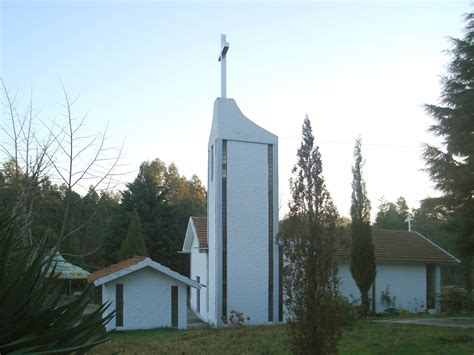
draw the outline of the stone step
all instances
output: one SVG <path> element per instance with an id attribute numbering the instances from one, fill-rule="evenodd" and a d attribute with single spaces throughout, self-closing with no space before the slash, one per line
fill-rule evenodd
<path id="1" fill-rule="evenodd" d="M 207 324 L 200 319 L 195 313 L 192 309 L 188 308 L 187 313 L 187 324 L 188 328 L 202 328 L 207 326 Z"/>

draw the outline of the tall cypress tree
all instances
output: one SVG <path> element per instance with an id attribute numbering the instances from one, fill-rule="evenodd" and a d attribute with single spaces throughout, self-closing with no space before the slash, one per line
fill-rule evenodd
<path id="1" fill-rule="evenodd" d="M 307 116 L 303 125 L 302 142 L 297 154 L 298 161 L 293 169 L 294 178 L 290 181 L 292 196 L 289 215 L 283 224 L 280 237 L 284 258 L 284 289 L 290 336 L 294 352 L 304 354 L 308 353 L 325 354 L 337 352 L 337 346 L 341 333 L 341 323 L 338 314 L 339 297 L 338 290 L 337 265 L 335 258 L 335 242 L 338 213 L 326 188 L 322 172 L 322 165 L 320 152 L 314 141 L 310 121 Z"/>
<path id="2" fill-rule="evenodd" d="M 369 310 L 369 301 L 368 292 L 375 278 L 376 270 L 374 247 L 371 234 L 370 217 L 370 211 L 371 207 L 370 202 L 367 196 L 366 185 L 362 175 L 362 168 L 364 163 L 361 151 L 361 139 L 357 138 L 354 149 L 354 164 L 352 168 L 353 179 L 352 184 L 352 196 L 351 215 L 352 223 L 351 230 L 352 234 L 351 253 L 351 261 L 350 268 L 352 276 L 356 283 L 360 291 L 361 297 L 361 311 L 362 315 L 367 315 Z"/>
<path id="3" fill-rule="evenodd" d="M 446 209 L 452 231 L 456 235 L 458 250 L 463 259 L 466 273 L 465 282 L 467 290 L 472 292 L 472 274 L 474 250 L 474 132 L 474 13 L 466 14 L 466 25 L 465 34 L 462 39 L 450 38 L 452 47 L 448 52 L 452 57 L 446 73 L 442 78 L 442 90 L 440 98 L 440 105 L 425 105 L 426 111 L 433 117 L 435 124 L 431 126 L 430 131 L 436 136 L 442 138 L 443 148 L 425 144 L 423 156 L 426 161 L 431 179 L 435 182 L 435 187 L 443 193 L 443 197 L 433 200 Z"/>
<path id="4" fill-rule="evenodd" d="M 137 255 L 140 256 L 146 256 L 148 255 L 143 236 L 140 219 L 138 213 L 136 209 L 134 209 L 129 226 L 126 238 L 122 242 L 120 253 L 121 260 L 123 260 Z"/>

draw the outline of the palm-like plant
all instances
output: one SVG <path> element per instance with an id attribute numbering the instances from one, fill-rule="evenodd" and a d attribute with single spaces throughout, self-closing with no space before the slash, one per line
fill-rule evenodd
<path id="1" fill-rule="evenodd" d="M 3 212 L 0 217 L 0 353 L 83 353 L 95 346 L 106 341 L 106 333 L 104 325 L 113 317 L 113 313 L 103 316 L 107 306 L 103 305 L 91 313 L 84 314 L 85 309 L 94 296 L 89 287 L 77 299 L 65 304 L 60 304 L 61 297 L 64 293 L 64 288 L 60 286 L 50 269 L 52 265 L 53 257 L 44 243 L 34 247 L 25 247 L 15 238 L 14 217 L 9 213 Z"/>

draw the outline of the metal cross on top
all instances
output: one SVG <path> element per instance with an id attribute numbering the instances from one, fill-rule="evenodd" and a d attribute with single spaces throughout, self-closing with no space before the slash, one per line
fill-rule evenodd
<path id="1" fill-rule="evenodd" d="M 226 35 L 222 33 L 221 38 L 221 48 L 219 56 L 219 60 L 221 63 L 221 96 L 222 98 L 226 98 L 226 54 L 229 48 L 229 44 L 226 40 Z"/>
<path id="2" fill-rule="evenodd" d="M 412 215 L 410 214 L 409 213 L 406 219 L 405 218 L 405 223 L 408 223 L 408 231 L 412 232 L 412 222 L 414 219 Z"/>

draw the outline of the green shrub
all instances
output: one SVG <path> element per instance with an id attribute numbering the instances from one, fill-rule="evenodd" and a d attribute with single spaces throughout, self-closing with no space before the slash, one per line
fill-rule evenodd
<path id="1" fill-rule="evenodd" d="M 396 308 L 392 307 L 391 308 L 387 308 L 383 311 L 382 315 L 392 317 L 401 315 L 400 314 L 400 310 Z"/>
<path id="2" fill-rule="evenodd" d="M 442 289 L 441 302 L 442 310 L 450 314 L 457 314 L 465 312 L 470 312 L 474 311 L 474 296 L 469 297 L 465 289 L 458 287 L 446 287 Z"/>
<path id="3" fill-rule="evenodd" d="M 390 308 L 395 308 L 396 306 L 396 297 L 391 294 L 389 285 L 387 285 L 385 290 L 382 291 L 380 296 L 380 300 L 383 306 Z"/>
<path id="4" fill-rule="evenodd" d="M 340 295 L 338 299 L 338 315 L 340 318 L 340 323 L 344 326 L 350 326 L 357 320 L 358 316 L 358 311 L 354 305 L 354 304 L 350 302 L 347 298 L 341 295 Z"/>

